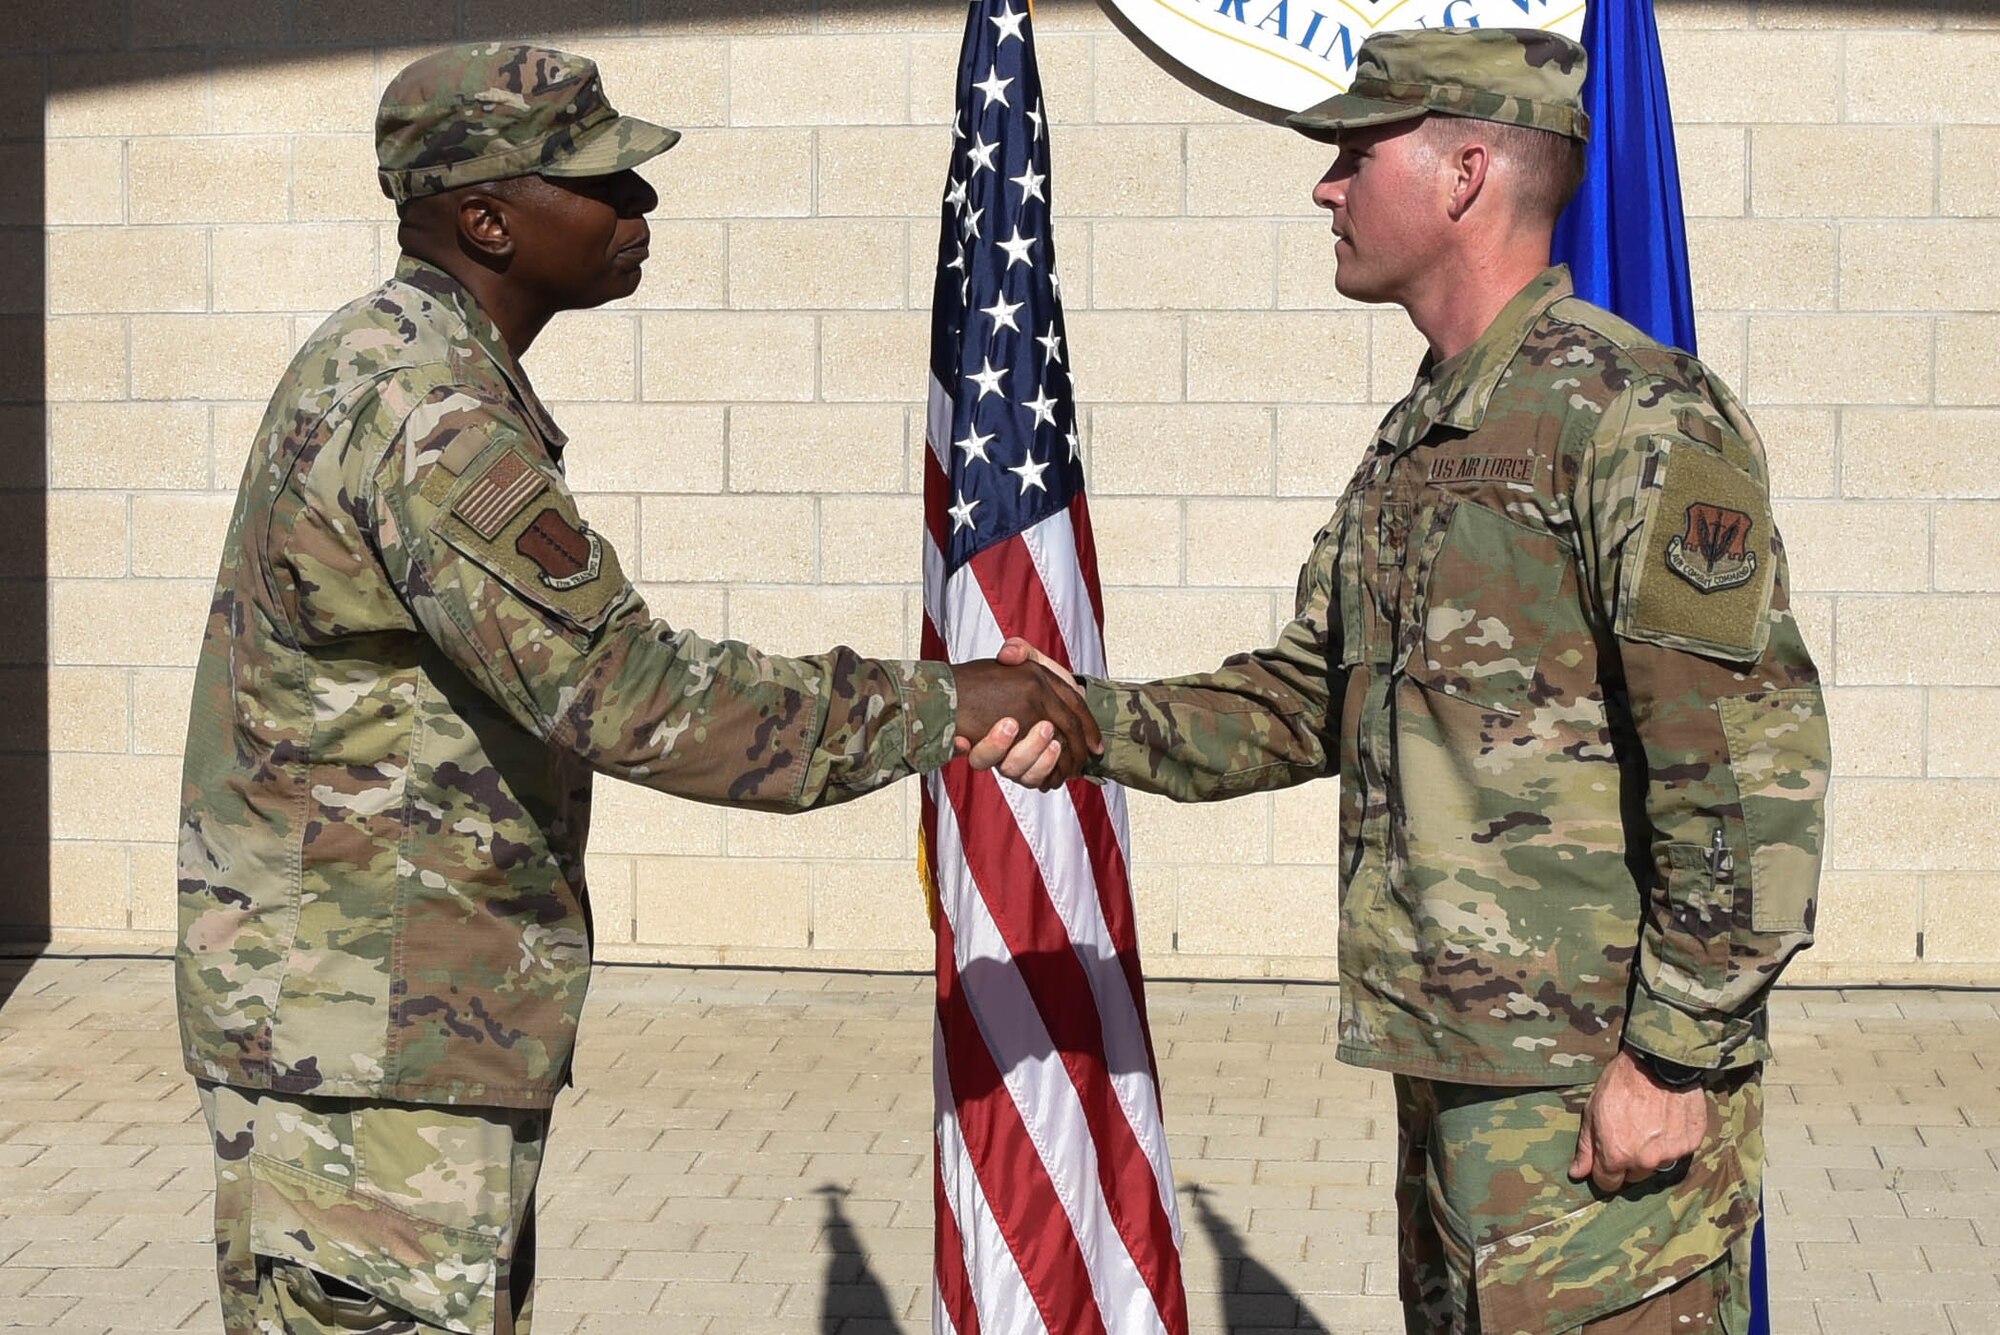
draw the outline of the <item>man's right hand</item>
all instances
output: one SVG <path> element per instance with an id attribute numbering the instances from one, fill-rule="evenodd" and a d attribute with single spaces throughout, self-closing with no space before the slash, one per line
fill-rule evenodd
<path id="1" fill-rule="evenodd" d="M 1061 680 L 1080 696 L 1084 693 L 1082 687 L 1068 670 L 1050 658 L 1025 639 L 1017 636 L 1007 638 L 996 657 L 997 661 L 1010 665 L 1029 663 L 1037 664 Z"/>
<path id="2" fill-rule="evenodd" d="M 1103 751 L 1098 726 L 1085 708 L 1079 692 L 1045 667 L 1017 660 L 1013 663 L 982 661 L 954 665 L 959 700 L 957 726 L 960 754 L 972 753 L 976 768 L 999 767 L 1005 776 L 1046 792 L 1078 776 L 1090 757 Z M 1040 720 L 1002 757 L 993 741 L 1003 720 Z"/>

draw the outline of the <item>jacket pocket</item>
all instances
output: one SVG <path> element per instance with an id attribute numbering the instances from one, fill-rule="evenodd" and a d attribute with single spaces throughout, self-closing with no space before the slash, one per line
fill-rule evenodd
<path id="1" fill-rule="evenodd" d="M 1751 927 L 1759 933 L 1811 932 L 1823 846 L 1824 812 L 1830 765 L 1828 722 L 1819 689 L 1809 687 L 1721 699 L 1716 704 L 1728 745 L 1730 766 L 1742 803 L 1745 836 L 1750 852 Z"/>
<path id="2" fill-rule="evenodd" d="M 1407 648 L 1406 670 L 1422 687 L 1516 716 L 1529 704 L 1564 568 L 1565 552 L 1555 536 L 1471 500 L 1460 500 L 1434 510 L 1416 576 L 1418 593 L 1403 629 Z"/>

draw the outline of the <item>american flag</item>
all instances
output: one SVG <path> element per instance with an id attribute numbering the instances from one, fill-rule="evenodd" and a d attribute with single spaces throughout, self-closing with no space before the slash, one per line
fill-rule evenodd
<path id="1" fill-rule="evenodd" d="M 937 911 L 935 1331 L 968 1335 L 1028 1332 L 1184 1335 L 1188 1327 L 1180 1254 L 1181 1233 L 1146 1013 L 1127 863 L 1129 838 L 1122 790 L 1081 781 L 1042 795 L 955 763 L 927 781 L 923 818 L 926 870 Z M 1029 14 L 1001 0 L 972 0 L 965 31 L 934 297 L 926 461 L 925 656 L 960 661 L 991 656 L 1017 634 L 1078 673 L 1103 673 L 1102 602 L 1089 521 L 1051 231 L 1047 132 Z"/>

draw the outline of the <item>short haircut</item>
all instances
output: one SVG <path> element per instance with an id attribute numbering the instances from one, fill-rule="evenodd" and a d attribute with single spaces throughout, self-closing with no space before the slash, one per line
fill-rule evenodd
<path id="1" fill-rule="evenodd" d="M 1440 114 L 1426 116 L 1424 131 L 1441 153 L 1475 140 L 1484 143 L 1496 157 L 1509 164 L 1519 206 L 1523 214 L 1554 223 L 1573 200 L 1584 179 L 1586 168 L 1585 146 L 1580 140 L 1543 129 Z"/>

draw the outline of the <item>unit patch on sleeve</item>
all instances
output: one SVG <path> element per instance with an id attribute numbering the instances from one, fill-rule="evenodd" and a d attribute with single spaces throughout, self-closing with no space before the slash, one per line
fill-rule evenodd
<path id="1" fill-rule="evenodd" d="M 1657 440 L 1641 486 L 1644 526 L 1627 541 L 1615 631 L 1621 636 L 1746 662 L 1761 652 L 1768 634 L 1768 611 L 1775 576 L 1774 527 L 1763 480 L 1691 438 Z"/>
<path id="2" fill-rule="evenodd" d="M 1748 583 L 1758 571 L 1758 557 L 1748 546 L 1756 525 L 1750 514 L 1707 502 L 1696 502 L 1687 506 L 1685 531 L 1669 540 L 1664 558 L 1669 567 L 1703 594 L 1712 594 Z"/>
<path id="3" fill-rule="evenodd" d="M 482 455 L 442 503 L 434 531 L 447 544 L 493 580 L 471 579 L 465 586 L 491 599 L 508 593 L 559 622 L 566 630 L 594 634 L 630 590 L 614 547 L 589 528 L 559 477 L 542 471 L 527 453 L 512 444 L 495 449 L 493 459 Z"/>
<path id="4" fill-rule="evenodd" d="M 513 518 L 548 485 L 546 477 L 516 450 L 510 448 L 498 456 L 483 473 L 463 490 L 452 507 L 453 513 L 474 532 L 489 542 L 496 538 Z"/>
<path id="5" fill-rule="evenodd" d="M 558 508 L 552 506 L 543 509 L 516 538 L 515 550 L 535 564 L 545 585 L 559 591 L 574 589 L 599 577 L 602 563 L 602 544 L 596 534 L 571 522 Z"/>

